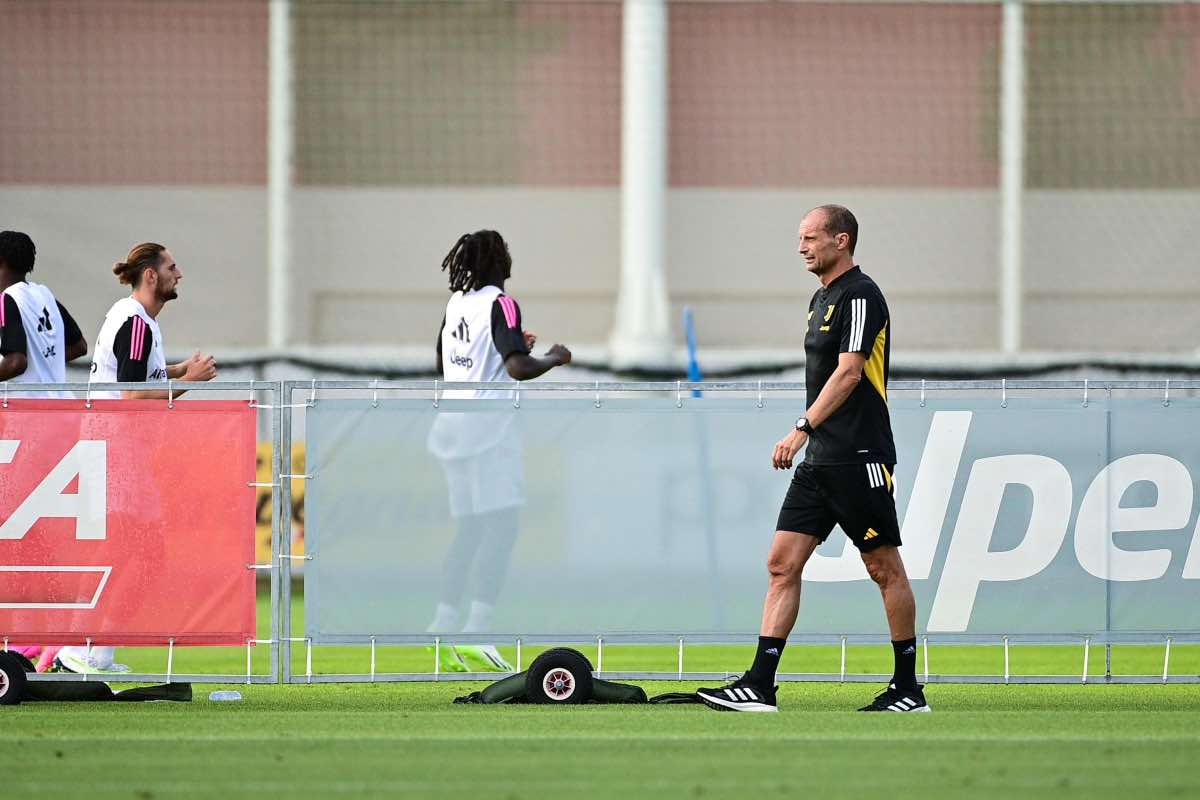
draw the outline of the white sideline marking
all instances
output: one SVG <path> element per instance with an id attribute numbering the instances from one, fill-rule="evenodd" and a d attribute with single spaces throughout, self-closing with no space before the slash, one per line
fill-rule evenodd
<path id="1" fill-rule="evenodd" d="M 103 574 L 94 594 L 89 602 L 79 603 L 48 603 L 26 602 L 8 603 L 0 602 L 0 609 L 41 609 L 45 610 L 60 609 L 78 609 L 89 610 L 95 608 L 112 571 L 112 566 L 0 566 L 0 573 L 9 572 L 99 573 Z"/>

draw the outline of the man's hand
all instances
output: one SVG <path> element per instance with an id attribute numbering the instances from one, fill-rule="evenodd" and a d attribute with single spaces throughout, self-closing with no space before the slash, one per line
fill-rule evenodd
<path id="1" fill-rule="evenodd" d="M 186 381 L 201 382 L 213 380 L 217 375 L 214 357 L 210 355 L 202 356 L 198 350 L 184 363 L 184 373 L 179 380 Z"/>
<path id="2" fill-rule="evenodd" d="M 794 428 L 788 435 L 775 444 L 772 457 L 772 464 L 775 469 L 788 469 L 792 467 L 794 457 L 804 446 L 808 438 L 807 434 Z"/>
<path id="3" fill-rule="evenodd" d="M 537 336 L 535 333 L 527 331 L 523 331 L 523 336 L 527 351 L 533 352 L 532 350 L 537 341 Z"/>
<path id="4" fill-rule="evenodd" d="M 547 357 L 555 359 L 560 366 L 570 363 L 572 359 L 572 354 L 568 348 L 560 344 L 554 344 L 546 353 Z"/>

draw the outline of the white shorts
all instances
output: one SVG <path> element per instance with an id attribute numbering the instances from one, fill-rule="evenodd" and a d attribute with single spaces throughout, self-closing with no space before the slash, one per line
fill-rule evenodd
<path id="1" fill-rule="evenodd" d="M 454 518 L 485 513 L 524 505 L 526 501 L 521 441 L 514 426 L 510 426 L 495 445 L 480 453 L 459 458 L 442 458 L 441 462 L 447 481 L 450 512 Z"/>

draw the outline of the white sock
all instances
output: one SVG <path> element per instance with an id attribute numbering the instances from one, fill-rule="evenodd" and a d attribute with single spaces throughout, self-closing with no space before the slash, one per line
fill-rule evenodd
<path id="1" fill-rule="evenodd" d="M 439 632 L 448 632 L 453 631 L 457 624 L 458 618 L 458 611 L 454 606 L 444 603 L 438 602 L 433 619 L 426 631 L 430 633 Z"/>
<path id="2" fill-rule="evenodd" d="M 480 633 L 490 631 L 494 613 L 494 605 L 478 601 L 472 601 L 466 623 L 463 628 L 462 633 Z"/>
<path id="3" fill-rule="evenodd" d="M 92 647 L 91 654 L 89 660 L 89 665 L 97 669 L 109 669 L 114 663 L 115 647 Z"/>

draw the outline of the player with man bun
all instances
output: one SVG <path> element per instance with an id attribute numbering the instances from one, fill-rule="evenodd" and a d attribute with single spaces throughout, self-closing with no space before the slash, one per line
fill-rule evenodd
<path id="1" fill-rule="evenodd" d="M 147 242 L 133 246 L 124 261 L 114 264 L 113 271 L 120 283 L 131 287 L 131 294 L 117 301 L 108 312 L 97 337 L 90 380 L 99 383 L 181 381 L 185 382 L 208 381 L 216 377 L 215 360 L 198 352 L 183 362 L 167 365 L 162 332 L 156 320 L 166 303 L 178 297 L 178 287 L 182 274 L 172 254 L 161 244 Z M 68 647 L 61 650 L 56 661 L 62 668 L 76 672 L 125 672 L 129 667 L 114 663 L 115 648 L 97 646 L 90 651 L 81 647 Z M 168 399 L 168 391 L 164 389 L 114 392 L 93 392 L 93 398 Z M 173 394 L 177 397 L 184 391 L 176 389 Z"/>

